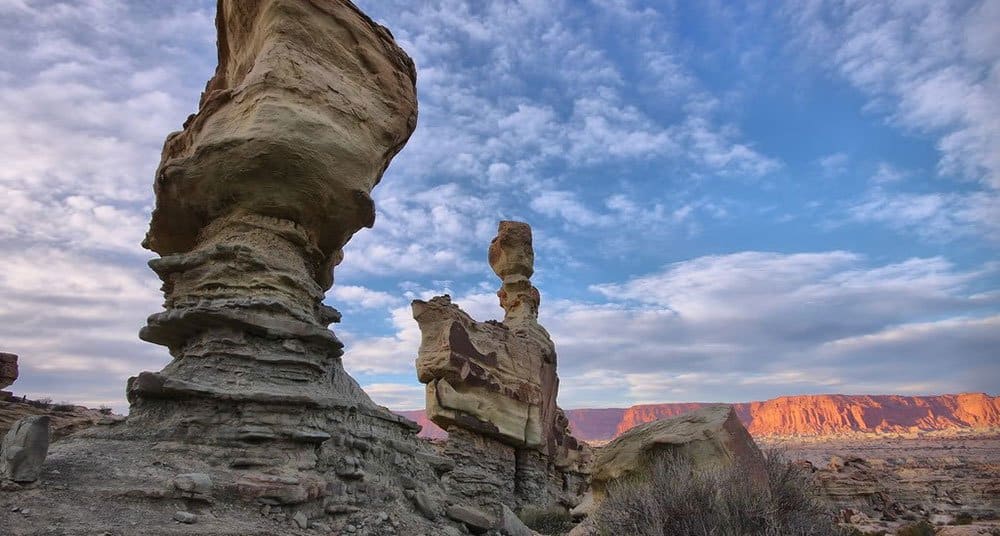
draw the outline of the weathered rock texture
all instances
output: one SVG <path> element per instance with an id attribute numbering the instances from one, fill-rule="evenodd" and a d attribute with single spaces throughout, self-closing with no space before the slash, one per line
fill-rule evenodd
<path id="1" fill-rule="evenodd" d="M 594 460 L 591 478 L 591 490 L 595 507 L 606 496 L 608 484 L 618 479 L 648 472 L 649 467 L 660 456 L 671 455 L 688 459 L 694 468 L 737 463 L 747 468 L 748 474 L 763 481 L 767 478 L 762 454 L 750 435 L 740 422 L 732 406 L 714 405 L 675 417 L 644 424 L 633 428 L 609 443 L 599 451 Z"/>
<path id="2" fill-rule="evenodd" d="M 820 494 L 841 513 L 842 519 L 871 531 L 878 527 L 892 533 L 897 525 L 923 518 L 953 519 L 962 514 L 977 519 L 996 519 L 1000 505 L 1000 440 L 995 436 L 975 437 L 969 436 L 960 438 L 939 437 L 925 438 L 844 438 L 821 441 L 809 440 L 782 440 L 778 445 L 790 459 L 796 460 L 811 472 Z"/>
<path id="3" fill-rule="evenodd" d="M 38 479 L 49 448 L 49 418 L 45 416 L 32 416 L 17 421 L 7 433 L 0 445 L 0 480 L 10 480 L 20 483 L 34 482 Z"/>
<path id="4" fill-rule="evenodd" d="M 0 389 L 6 388 L 15 382 L 18 377 L 18 355 L 7 353 L 0 353 Z"/>
<path id="5" fill-rule="evenodd" d="M 155 182 L 156 205 L 144 245 L 163 256 L 149 264 L 164 281 L 165 311 L 151 316 L 139 337 L 168 347 L 174 359 L 161 373 L 143 373 L 128 383 L 133 421 L 154 424 L 161 434 L 198 441 L 283 440 L 315 444 L 327 439 L 325 409 L 352 406 L 391 421 L 342 369 L 342 345 L 326 326 L 339 320 L 339 312 L 321 303 L 345 243 L 360 228 L 374 224 L 374 208 L 369 193 L 416 126 L 415 67 L 386 31 L 345 1 L 250 0 L 218 3 L 219 65 L 202 96 L 199 112 L 187 120 L 184 130 L 168 136 Z"/>
<path id="6" fill-rule="evenodd" d="M 173 359 L 160 373 L 142 373 L 127 382 L 130 415 L 125 423 L 87 429 L 53 445 L 40 483 L 16 489 L 17 503 L 32 505 L 32 517 L 10 516 L 12 502 L 0 493 L 0 525 L 10 534 L 97 534 L 126 524 L 141 534 L 292 534 L 309 527 L 331 534 L 454 534 L 473 521 L 444 517 L 444 511 L 474 511 L 466 498 L 450 495 L 443 482 L 457 463 L 416 437 L 417 425 L 373 403 L 341 366 L 342 345 L 326 326 L 340 315 L 322 302 L 345 243 L 360 228 L 373 225 L 374 211 L 369 193 L 416 126 L 415 67 L 388 33 L 346 0 L 219 0 L 217 17 L 219 66 L 202 97 L 199 112 L 166 141 L 155 184 L 156 206 L 144 245 L 162 256 L 149 264 L 163 280 L 164 311 L 151 316 L 139 337 L 167 347 Z"/>
<path id="7" fill-rule="evenodd" d="M 477 322 L 443 295 L 427 301 L 415 300 L 411 308 L 423 334 L 417 364 L 418 379 L 427 385 L 427 417 L 450 433 L 448 451 L 466 460 L 458 465 L 454 484 L 465 494 L 484 502 L 514 495 L 524 501 L 546 501 L 561 492 L 577 494 L 590 450 L 569 434 L 568 421 L 556 404 L 558 384 L 555 347 L 545 329 L 537 322 L 540 294 L 530 281 L 534 263 L 531 230 L 526 223 L 502 221 L 489 249 L 489 263 L 503 283 L 497 294 L 506 313 L 503 322 Z M 467 445 L 475 445 L 475 453 L 462 457 Z"/>

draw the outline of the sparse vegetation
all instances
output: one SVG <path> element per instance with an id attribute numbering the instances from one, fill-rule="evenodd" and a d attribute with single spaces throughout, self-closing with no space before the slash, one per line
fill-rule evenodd
<path id="1" fill-rule="evenodd" d="M 64 401 L 53 405 L 51 410 L 58 412 L 69 412 L 73 411 L 75 407 L 73 404 Z"/>
<path id="2" fill-rule="evenodd" d="M 767 485 L 757 484 L 746 467 L 734 466 L 712 470 L 695 470 L 682 459 L 667 457 L 652 466 L 651 474 L 614 483 L 607 498 L 595 514 L 596 525 L 601 536 L 615 536 L 623 534 L 643 536 L 843 536 L 851 533 L 837 526 L 830 515 L 814 496 L 812 486 L 804 472 L 773 450 L 766 456 Z"/>
<path id="3" fill-rule="evenodd" d="M 935 536 L 935 531 L 933 525 L 924 520 L 901 527 L 896 532 L 896 536 Z"/>
<path id="4" fill-rule="evenodd" d="M 101 405 L 99 408 L 99 413 L 103 415 L 112 415 L 113 412 L 111 407 L 110 407 L 106 405 Z"/>
<path id="5" fill-rule="evenodd" d="M 29 400 L 25 399 L 23 402 L 31 406 L 42 409 L 49 409 L 52 405 L 52 398 L 42 398 L 37 400 Z"/>
<path id="6" fill-rule="evenodd" d="M 955 517 L 953 523 L 955 525 L 967 525 L 971 524 L 974 520 L 973 516 L 967 512 L 959 512 Z"/>
<path id="7" fill-rule="evenodd" d="M 530 528 L 542 534 L 562 534 L 572 529 L 575 524 L 570 515 L 566 510 L 559 508 L 548 508 L 544 509 L 529 506 L 524 508 L 519 512 L 518 517 Z"/>

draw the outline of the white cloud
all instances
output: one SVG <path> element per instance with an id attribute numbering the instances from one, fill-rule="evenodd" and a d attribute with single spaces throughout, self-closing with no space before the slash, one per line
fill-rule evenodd
<path id="1" fill-rule="evenodd" d="M 367 309 L 376 309 L 385 307 L 399 303 L 401 298 L 385 292 L 373 290 L 364 286 L 352 285 L 335 285 L 330 291 L 328 295 L 334 303 L 339 304 L 343 303 L 352 306 L 356 306 Z"/>
<path id="2" fill-rule="evenodd" d="M 414 410 L 423 409 L 425 405 L 425 390 L 422 386 L 410 384 L 388 383 L 370 383 L 362 386 L 366 393 L 377 403 L 397 411 Z"/>
<path id="3" fill-rule="evenodd" d="M 913 234 L 925 239 L 942 242 L 964 237 L 983 238 L 996 242 L 1000 240 L 1000 194 L 990 191 L 971 192 L 921 193 L 892 192 L 875 188 L 863 198 L 848 208 L 848 219 L 863 223 L 880 223 L 898 231 Z"/>
<path id="4" fill-rule="evenodd" d="M 842 174 L 846 171 L 849 160 L 849 156 L 845 153 L 841 152 L 837 152 L 822 157 L 816 161 L 821 169 L 824 176 L 829 177 L 834 177 Z"/>
<path id="5" fill-rule="evenodd" d="M 957 2 L 880 0 L 875 2 L 812 2 L 808 4 L 791 4 L 785 9 L 800 33 L 799 42 L 826 65 L 829 60 L 837 72 L 870 97 L 872 108 L 888 113 L 893 122 L 916 131 L 937 136 L 940 154 L 939 171 L 944 174 L 974 179 L 993 188 L 1000 188 L 1000 106 L 1000 49 L 997 45 L 996 28 L 1000 21 L 1000 9 L 994 1 Z"/>
<path id="6" fill-rule="evenodd" d="M 669 265 L 659 272 L 592 288 L 609 300 L 603 303 L 542 299 L 541 320 L 557 344 L 561 382 L 560 403 L 569 408 L 647 402 L 706 400 L 736 401 L 766 398 L 783 394 L 826 392 L 914 392 L 913 385 L 923 385 L 925 391 L 947 392 L 992 389 L 983 378 L 996 376 L 996 363 L 989 359 L 997 318 L 988 314 L 1000 304 L 1000 295 L 976 290 L 997 273 L 994 265 L 964 272 L 943 258 L 916 258 L 889 264 L 872 264 L 859 254 L 842 251 L 790 254 L 750 252 L 702 257 Z M 392 312 L 397 335 L 351 341 L 346 361 L 367 372 L 411 374 L 420 335 L 407 307 Z M 499 317 L 494 294 L 473 292 L 457 302 L 478 320 Z M 979 370 L 978 378 L 965 371 Z M 949 355 L 947 362 L 933 356 Z"/>

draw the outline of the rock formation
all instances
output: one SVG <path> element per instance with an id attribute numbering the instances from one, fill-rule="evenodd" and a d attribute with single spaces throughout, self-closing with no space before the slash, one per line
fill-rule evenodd
<path id="1" fill-rule="evenodd" d="M 173 360 L 160 372 L 145 372 L 127 381 L 128 420 L 88 429 L 52 445 L 41 482 L 16 489 L 16 500 L 0 494 L 0 526 L 16 535 L 49 531 L 96 534 L 129 520 L 133 532 L 148 534 L 279 534 L 306 528 L 337 534 L 462 534 L 462 527 L 491 528 L 498 518 L 485 514 L 442 483 L 457 463 L 415 436 L 419 426 L 373 403 L 342 367 L 342 345 L 326 325 L 339 320 L 339 313 L 322 303 L 345 244 L 358 229 L 374 224 L 374 209 L 369 193 L 416 126 L 415 66 L 386 31 L 346 0 L 219 0 L 217 18 L 219 65 L 201 99 L 199 111 L 167 138 L 155 181 L 156 205 L 144 245 L 161 256 L 149 264 L 163 281 L 164 311 L 150 316 L 139 337 L 167 347 Z M 55 521 L 47 528 L 10 504 L 31 504 L 32 515 Z"/>
<path id="2" fill-rule="evenodd" d="M 7 353 L 0 353 L 0 389 L 3 389 L 13 384 L 18 379 L 18 355 Z"/>
<path id="3" fill-rule="evenodd" d="M 49 418 L 45 416 L 32 416 L 17 421 L 7 433 L 0 445 L 0 480 L 9 480 L 20 483 L 34 482 L 38 479 L 49 448 Z"/>
<path id="4" fill-rule="evenodd" d="M 540 294 L 530 281 L 534 263 L 531 230 L 526 223 L 502 221 L 489 249 L 489 264 L 503 282 L 497 294 L 506 313 L 503 322 L 477 322 L 450 301 L 450 296 L 440 296 L 427 301 L 415 300 L 411 308 L 423 334 L 416 364 L 418 379 L 426 384 L 427 418 L 449 432 L 449 451 L 460 460 L 455 479 L 462 492 L 484 504 L 513 495 L 526 502 L 549 502 L 561 493 L 578 494 L 589 449 L 570 435 L 566 416 L 556 405 L 558 390 L 555 347 L 545 329 L 537 322 Z"/>
<path id="5" fill-rule="evenodd" d="M 149 263 L 162 279 L 166 311 L 152 315 L 139 337 L 169 347 L 173 360 L 161 373 L 143 373 L 128 383 L 132 422 L 157 428 L 160 435 L 202 441 L 277 440 L 316 444 L 328 439 L 325 414 L 330 408 L 353 407 L 391 421 L 344 371 L 341 363 L 342 345 L 326 325 L 339 320 L 340 313 L 322 303 L 345 244 L 357 230 L 374 224 L 374 208 L 369 193 L 414 129 L 416 118 L 415 73 L 412 62 L 388 33 L 346 1 L 251 0 L 218 3 L 219 65 L 203 94 L 198 113 L 187 119 L 183 130 L 167 137 L 155 182 L 156 204 L 144 246 L 163 256 Z"/>
<path id="6" fill-rule="evenodd" d="M 650 464 L 662 455 L 674 455 L 688 459 L 695 468 L 723 464 L 738 463 L 746 467 L 749 474 L 766 482 L 763 456 L 750 435 L 740 422 L 732 407 L 724 405 L 713 405 L 675 417 L 644 424 L 631 429 L 603 447 L 594 459 L 591 476 L 591 491 L 593 498 L 593 506 L 599 505 L 606 494 L 609 483 L 618 479 L 646 472 Z"/>

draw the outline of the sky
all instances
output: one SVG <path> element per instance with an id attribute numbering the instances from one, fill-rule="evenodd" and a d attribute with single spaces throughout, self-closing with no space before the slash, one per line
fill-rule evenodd
<path id="1" fill-rule="evenodd" d="M 1000 31 L 1000 2 L 953 0 L 648 1 L 632 0 L 357 0 L 358 5 L 391 31 L 418 66 L 418 129 L 374 191 L 378 219 L 349 243 L 326 301 L 345 315 L 333 328 L 346 345 L 345 366 L 376 401 L 398 410 L 423 407 L 423 390 L 413 372 L 420 334 L 409 308 L 410 300 L 446 293 L 478 320 L 502 317 L 485 253 L 500 219 L 522 220 L 533 226 L 541 321 L 557 344 L 562 407 L 623 407 L 637 403 L 760 400 L 793 393 L 1000 393 Z M 214 2 L 203 0 L 0 0 L 0 295 L 0 350 L 20 354 L 21 379 L 12 387 L 18 394 L 125 410 L 125 379 L 170 362 L 166 349 L 137 340 L 146 316 L 161 310 L 160 282 L 145 264 L 154 255 L 140 247 L 152 206 L 152 179 L 164 138 L 196 110 L 200 92 L 216 67 Z"/>

